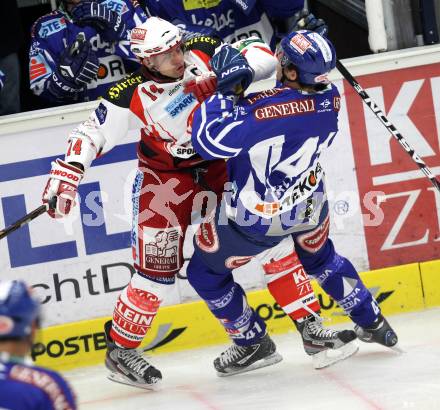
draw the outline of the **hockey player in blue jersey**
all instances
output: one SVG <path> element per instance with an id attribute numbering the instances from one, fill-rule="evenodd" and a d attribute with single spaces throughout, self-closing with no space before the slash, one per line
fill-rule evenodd
<path id="1" fill-rule="evenodd" d="M 188 32 L 194 32 L 211 35 L 216 35 L 225 41 L 231 43 L 253 36 L 261 38 L 274 49 L 276 37 L 273 23 L 274 19 L 286 20 L 293 17 L 295 13 L 301 10 L 304 5 L 304 0 L 196 0 L 145 0 L 147 14 L 160 17 L 172 22 Z"/>
<path id="2" fill-rule="evenodd" d="M 195 238 L 195 253 L 188 267 L 188 279 L 232 337 L 234 344 L 215 360 L 214 365 L 219 373 L 230 374 L 257 365 L 271 357 L 270 345 L 266 341 L 265 329 L 255 316 L 251 314 L 242 290 L 233 280 L 230 261 L 258 254 L 257 258 L 265 271 L 269 289 L 293 269 L 286 262 L 292 252 L 291 241 L 295 242 L 295 249 L 307 273 L 317 279 L 325 291 L 334 298 L 356 324 L 355 329 L 359 338 L 366 342 L 376 342 L 392 348 L 397 342 L 397 336 L 381 313 L 379 306 L 362 282 L 354 267 L 346 258 L 337 254 L 329 236 L 329 212 L 324 183 L 324 172 L 319 161 L 320 153 L 332 143 L 338 130 L 339 92 L 327 79 L 328 72 L 335 67 L 336 57 L 333 45 L 318 33 L 307 31 L 291 32 L 283 39 L 277 52 L 276 83 L 262 91 L 238 99 L 235 95 L 246 89 L 252 82 L 253 72 L 245 57 L 231 46 L 224 45 L 210 62 L 217 77 L 217 88 L 220 92 L 207 99 L 195 113 L 193 120 L 192 139 L 195 150 L 205 159 L 227 159 L 228 180 L 232 183 L 221 204 L 201 226 Z M 303 336 L 314 317 L 295 323 Z M 296 306 L 306 306 L 308 301 L 299 298 Z"/>
<path id="3" fill-rule="evenodd" d="M 31 349 L 37 327 L 40 305 L 38 301 L 32 297 L 29 290 L 24 282 L 15 280 L 0 282 L 0 409 L 11 410 L 73 410 L 77 409 L 75 397 L 67 383 L 58 373 L 32 365 L 27 357 Z"/>
<path id="4" fill-rule="evenodd" d="M 30 86 L 33 93 L 55 104 L 63 104 L 93 100 L 103 95 L 110 86 L 139 67 L 139 62 L 130 50 L 128 36 L 130 30 L 145 21 L 147 17 L 136 0 L 94 0 L 90 1 L 72 0 L 62 0 L 57 10 L 38 19 L 34 24 L 31 31 L 31 44 L 29 55 Z"/>

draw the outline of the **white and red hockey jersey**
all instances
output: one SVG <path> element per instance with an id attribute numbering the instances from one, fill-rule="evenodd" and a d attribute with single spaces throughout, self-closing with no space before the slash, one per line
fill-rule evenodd
<path id="1" fill-rule="evenodd" d="M 191 167 L 204 161 L 192 148 L 190 124 L 193 112 L 199 104 L 193 95 L 184 93 L 183 79 L 171 81 L 167 78 L 161 79 L 153 76 L 144 67 L 113 85 L 101 101 L 99 105 L 89 118 L 69 134 L 69 146 L 66 156 L 66 161 L 80 163 L 86 168 L 90 167 L 92 160 L 111 149 L 126 136 L 129 129 L 139 128 L 141 133 L 138 147 L 138 155 L 141 162 L 150 169 L 168 170 Z M 185 78 L 209 71 L 209 60 L 215 49 L 220 44 L 220 40 L 204 36 L 200 36 L 185 43 Z"/>
<path id="2" fill-rule="evenodd" d="M 171 170 L 192 167 L 204 161 L 194 150 L 191 141 L 191 133 L 193 113 L 200 104 L 192 94 L 184 94 L 184 81 L 210 71 L 209 60 L 221 43 L 219 39 L 200 35 L 185 42 L 185 74 L 183 79 L 172 81 L 168 78 L 160 79 L 154 76 L 144 67 L 112 86 L 105 97 L 87 121 L 80 124 L 69 136 L 69 146 L 66 156 L 66 161 L 72 163 L 81 163 L 86 170 L 96 157 L 109 151 L 126 136 L 129 129 L 140 129 L 140 140 L 138 146 L 138 156 L 142 164 L 149 168 L 160 170 Z M 246 57 L 254 71 L 254 81 L 246 92 L 254 92 L 274 87 L 275 83 L 275 74 L 276 60 L 268 45 L 258 38 L 251 38 L 234 44 Z"/>

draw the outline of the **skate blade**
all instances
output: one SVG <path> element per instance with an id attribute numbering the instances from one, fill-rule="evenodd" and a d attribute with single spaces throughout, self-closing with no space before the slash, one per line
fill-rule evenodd
<path id="1" fill-rule="evenodd" d="M 320 352 L 312 356 L 313 365 L 315 369 L 320 369 L 328 367 L 336 363 L 346 359 L 355 354 L 359 350 L 359 346 L 353 341 L 348 343 L 337 349 L 328 349 Z"/>
<path id="2" fill-rule="evenodd" d="M 401 348 L 399 344 L 397 344 L 391 347 L 390 348 L 390 349 L 399 354 L 403 354 L 407 352 Z"/>
<path id="3" fill-rule="evenodd" d="M 108 379 L 112 381 L 117 383 L 139 388 L 147 390 L 158 390 L 161 384 L 160 380 L 153 384 L 141 383 L 137 383 L 130 380 L 126 378 L 122 375 L 118 373 L 110 372 L 107 376 Z"/>
<path id="4" fill-rule="evenodd" d="M 226 377 L 255 370 L 275 364 L 283 360 L 283 357 L 279 353 L 275 352 L 273 354 L 265 358 L 255 362 L 246 368 L 228 371 L 227 373 L 217 372 L 217 376 L 222 377 Z"/>

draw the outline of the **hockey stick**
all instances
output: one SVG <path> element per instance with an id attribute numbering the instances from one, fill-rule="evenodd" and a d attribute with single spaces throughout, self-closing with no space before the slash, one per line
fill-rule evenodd
<path id="1" fill-rule="evenodd" d="M 56 197 L 54 197 L 47 203 L 42 205 L 35 209 L 6 228 L 0 231 L 0 240 L 2 239 L 12 232 L 13 232 L 34 219 L 46 212 L 50 209 L 54 209 L 56 205 Z"/>
<path id="2" fill-rule="evenodd" d="M 411 157 L 421 170 L 429 179 L 434 187 L 440 192 L 440 183 L 436 178 L 429 167 L 425 163 L 397 130 L 395 126 L 391 123 L 385 115 L 356 80 L 339 60 L 337 60 L 336 65 L 337 68 L 343 76 L 345 78 L 375 115 L 395 138 L 404 149 Z"/>

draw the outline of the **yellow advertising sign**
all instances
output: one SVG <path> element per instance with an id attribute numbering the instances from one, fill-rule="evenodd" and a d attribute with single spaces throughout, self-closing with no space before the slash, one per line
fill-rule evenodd
<path id="1" fill-rule="evenodd" d="M 216 6 L 220 4 L 221 0 L 183 0 L 183 3 L 184 9 L 188 11 L 197 9 L 202 8 L 211 8 Z"/>
<path id="2" fill-rule="evenodd" d="M 420 263 L 420 268 L 426 307 L 440 306 L 440 260 L 434 260 L 436 261 L 431 261 Z"/>
<path id="3" fill-rule="evenodd" d="M 164 307 L 159 312 L 150 331 L 142 345 L 149 353 L 155 354 L 195 348 L 228 342 L 224 329 L 202 301 Z M 41 332 L 40 343 L 34 345 L 33 354 L 37 364 L 59 370 L 65 370 L 104 362 L 106 345 L 103 327 L 108 317 L 46 328 Z M 377 300 L 385 315 L 424 309 L 424 300 L 418 264 L 403 265 L 360 274 L 365 283 Z M 276 303 L 267 290 L 260 290 L 248 293 L 249 303 L 265 321 L 270 333 L 284 333 L 295 329 L 294 324 Z M 335 323 L 350 320 L 337 305 L 317 284 L 312 283 L 322 307 L 322 316 L 329 318 Z"/>

